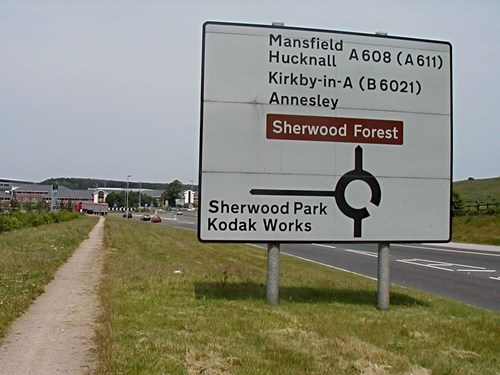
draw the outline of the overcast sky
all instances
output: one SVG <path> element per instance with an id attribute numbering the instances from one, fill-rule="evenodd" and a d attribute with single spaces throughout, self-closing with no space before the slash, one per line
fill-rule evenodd
<path id="1" fill-rule="evenodd" d="M 202 23 L 208 20 L 264 24 L 279 20 L 290 26 L 368 33 L 383 31 L 391 35 L 448 41 L 453 45 L 454 122 L 453 135 L 453 179 L 498 177 L 500 172 L 500 2 L 496 0 L 461 1 L 457 0 L 373 0 L 369 1 L 303 0 L 178 0 L 90 0 L 84 1 L 0 0 L 0 177 L 38 181 L 54 177 L 81 177 L 124 180 L 130 175 L 132 181 L 169 182 L 177 179 L 185 183 L 198 182 L 198 161 Z"/>

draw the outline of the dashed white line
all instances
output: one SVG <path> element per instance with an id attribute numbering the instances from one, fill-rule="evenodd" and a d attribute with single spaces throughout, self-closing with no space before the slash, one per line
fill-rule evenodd
<path id="1" fill-rule="evenodd" d="M 299 259 L 306 261 L 323 266 L 333 269 L 339 270 L 342 271 L 359 276 L 360 276 L 373 280 L 377 281 L 377 278 L 372 277 L 359 273 L 353 271 L 338 267 L 332 266 L 332 265 L 316 261 L 285 252 L 282 252 L 283 254 Z M 247 245 L 248 245 L 262 249 L 266 249 L 262 246 L 256 245 L 257 244 L 247 243 Z M 322 245 L 316 244 L 319 246 L 323 246 L 332 248 L 332 246 Z"/>
<path id="2" fill-rule="evenodd" d="M 496 270 L 480 269 L 458 269 L 455 271 L 460 272 L 479 272 L 492 273 L 496 272 Z"/>
<path id="3" fill-rule="evenodd" d="M 372 252 L 366 251 L 357 250 L 349 249 L 345 249 L 346 252 L 350 252 L 373 257 L 378 257 L 378 254 Z"/>
<path id="4" fill-rule="evenodd" d="M 396 243 L 391 245 L 391 246 L 398 247 L 402 247 L 417 248 L 421 249 L 437 251 L 446 252 L 460 253 L 467 254 L 480 255 L 485 256 L 500 257 L 500 253 L 485 252 L 485 250 L 470 251 L 464 250 L 446 249 L 435 247 L 427 246 L 409 245 Z"/>

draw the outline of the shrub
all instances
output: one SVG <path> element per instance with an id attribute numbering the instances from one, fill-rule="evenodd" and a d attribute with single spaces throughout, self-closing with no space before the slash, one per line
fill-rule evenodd
<path id="1" fill-rule="evenodd" d="M 12 215 L 0 215 L 0 233 L 14 230 L 26 227 L 35 227 L 51 223 L 57 223 L 72 220 L 78 218 L 79 214 L 75 212 L 63 211 L 53 213 L 16 213 Z"/>

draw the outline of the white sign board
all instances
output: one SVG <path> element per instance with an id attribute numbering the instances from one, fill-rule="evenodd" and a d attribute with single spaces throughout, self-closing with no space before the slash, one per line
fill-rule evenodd
<path id="1" fill-rule="evenodd" d="M 203 241 L 290 242 L 398 242 L 449 241 L 451 235 L 450 222 L 452 123 L 451 70 L 451 44 L 444 42 L 321 30 L 241 24 L 206 22 L 203 27 L 203 50 L 201 106 L 199 239 Z"/>

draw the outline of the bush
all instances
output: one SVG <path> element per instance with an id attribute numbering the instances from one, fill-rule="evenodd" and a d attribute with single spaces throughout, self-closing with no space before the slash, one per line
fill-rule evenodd
<path id="1" fill-rule="evenodd" d="M 78 218 L 79 214 L 75 212 L 63 211 L 55 213 L 17 213 L 10 215 L 0 215 L 0 233 L 6 232 L 26 227 L 36 227 L 42 225 L 53 223 L 57 223 L 72 220 Z"/>
<path id="2" fill-rule="evenodd" d="M 0 221 L 0 233 L 9 231 L 22 228 L 23 226 L 23 222 L 19 218 L 15 216 L 11 217 L 7 216 L 3 216 Z"/>

